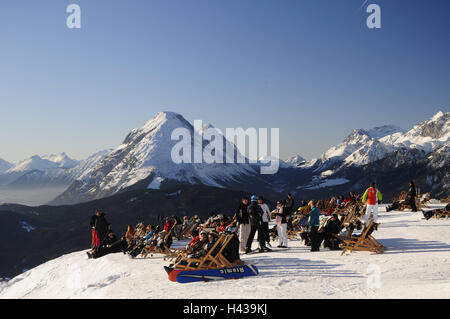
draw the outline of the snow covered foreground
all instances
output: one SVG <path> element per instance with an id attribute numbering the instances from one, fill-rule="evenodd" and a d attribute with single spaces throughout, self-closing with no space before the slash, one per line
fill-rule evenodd
<path id="1" fill-rule="evenodd" d="M 144 259 L 130 259 L 120 253 L 106 256 L 96 260 L 88 260 L 84 251 L 66 255 L 43 264 L 20 275 L 0 286 L 0 298 L 450 298 L 450 220 L 423 220 L 422 213 L 400 212 L 386 212 L 381 207 L 379 230 L 373 234 L 388 250 L 380 255 L 357 251 L 341 257 L 341 251 L 331 251 L 324 249 L 317 253 L 310 253 L 308 247 L 302 245 L 300 241 L 290 241 L 288 250 L 274 249 L 272 253 L 256 254 L 242 257 L 246 262 L 256 264 L 260 271 L 260 275 L 252 278 L 215 282 L 180 284 L 169 281 L 163 267 L 166 263 L 161 256 Z M 377 266 L 381 272 L 379 284 L 368 275 L 376 273 Z"/>

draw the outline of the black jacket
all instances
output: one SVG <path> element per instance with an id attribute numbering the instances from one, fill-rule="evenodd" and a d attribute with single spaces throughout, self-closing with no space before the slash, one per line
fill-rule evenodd
<path id="1" fill-rule="evenodd" d="M 106 219 L 104 213 L 100 213 L 102 214 L 99 216 L 95 215 L 91 217 L 90 225 L 98 232 L 98 236 L 101 240 L 106 237 L 107 233 L 109 229 L 109 225 L 110 225 Z"/>
<path id="2" fill-rule="evenodd" d="M 261 208 L 257 202 L 252 202 L 252 203 L 248 208 L 249 219 L 251 226 L 258 226 L 262 224 L 262 218 L 263 212 Z"/>
<path id="3" fill-rule="evenodd" d="M 409 195 L 410 198 L 415 198 L 416 196 L 416 190 L 415 186 L 411 187 L 410 185 L 408 196 Z"/>
<path id="4" fill-rule="evenodd" d="M 280 214 L 278 210 L 277 209 L 276 216 L 280 216 L 282 218 L 281 223 L 283 224 L 287 223 L 287 215 L 288 215 L 286 211 L 286 209 L 284 206 L 281 213 Z"/>
<path id="5" fill-rule="evenodd" d="M 286 198 L 285 203 L 285 207 L 286 213 L 290 214 L 292 212 L 294 205 L 294 201 L 293 197 L 289 198 Z"/>
<path id="6" fill-rule="evenodd" d="M 325 226 L 324 227 L 324 232 L 326 233 L 333 234 L 337 234 L 341 231 L 342 227 L 341 223 L 338 218 L 335 221 L 329 220 Z"/>
<path id="7" fill-rule="evenodd" d="M 249 224 L 249 218 L 248 209 L 248 205 L 241 202 L 236 213 L 236 219 L 239 224 Z"/>

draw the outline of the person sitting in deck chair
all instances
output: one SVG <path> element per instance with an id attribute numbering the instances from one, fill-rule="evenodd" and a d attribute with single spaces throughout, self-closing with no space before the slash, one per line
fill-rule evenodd
<path id="1" fill-rule="evenodd" d="M 166 220 L 163 230 L 167 233 L 171 230 L 174 224 L 174 222 L 170 217 L 166 217 Z"/>
<path id="2" fill-rule="evenodd" d="M 222 252 L 222 255 L 234 266 L 244 265 L 244 263 L 240 258 L 239 249 L 240 243 L 238 237 L 234 231 L 232 227 L 229 226 L 225 231 L 225 233 L 230 234 L 232 237 L 227 245 Z"/>
<path id="3" fill-rule="evenodd" d="M 121 252 L 124 247 L 125 244 L 126 246 L 126 242 L 117 239 L 117 238 L 111 230 L 101 243 L 99 248 L 92 253 L 87 252 L 89 258 L 94 258 L 94 259 L 107 255 L 107 254 Z"/>
<path id="4" fill-rule="evenodd" d="M 206 231 L 202 230 L 199 235 L 199 236 L 198 240 L 196 240 L 192 243 L 193 244 L 186 248 L 189 254 L 188 257 L 193 258 L 198 255 L 207 243 L 208 239 L 208 236 Z"/>
<path id="5" fill-rule="evenodd" d="M 330 218 L 327 221 L 323 228 L 323 233 L 324 247 L 327 247 L 331 249 L 329 250 L 337 250 L 339 249 L 339 245 L 341 242 L 341 240 L 335 236 L 340 233 L 342 229 L 342 224 L 340 220 L 338 218 L 337 214 L 332 214 Z"/>
<path id="6" fill-rule="evenodd" d="M 219 226 L 217 226 L 216 231 L 217 232 L 220 234 L 220 233 L 224 232 L 229 225 L 229 223 L 225 217 L 221 219 L 220 222 Z"/>
<path id="7" fill-rule="evenodd" d="M 203 247 L 201 247 L 194 255 L 193 254 L 194 258 L 199 258 L 206 255 L 214 246 L 217 241 L 218 237 L 219 236 L 217 232 L 213 231 L 212 231 L 207 234 L 207 240 Z M 216 247 L 216 253 L 220 248 L 221 247 Z"/>
<path id="8" fill-rule="evenodd" d="M 187 216 L 184 216 L 183 219 L 182 228 L 182 232 L 186 231 L 192 224 L 191 220 L 190 222 Z"/>
<path id="9" fill-rule="evenodd" d="M 134 240 L 136 233 L 136 231 L 132 225 L 128 225 L 127 231 L 125 235 L 125 239 L 127 242 L 128 246 L 132 246 L 132 244 Z"/>
<path id="10" fill-rule="evenodd" d="M 375 224 L 377 224 L 378 218 L 378 200 L 382 201 L 382 195 L 378 189 L 376 189 L 376 184 L 375 182 L 371 182 L 370 186 L 365 192 L 363 196 L 362 201 L 367 205 L 366 209 L 366 213 L 363 220 L 364 225 L 367 225 L 369 220 L 370 216 L 373 215 L 373 220 Z M 378 225 L 375 225 L 375 229 L 376 227 Z"/>
<path id="11" fill-rule="evenodd" d="M 147 234 L 142 238 L 146 244 L 150 243 L 150 242 L 152 239 L 155 233 L 153 230 L 153 227 L 150 225 L 148 225 L 146 229 Z"/>

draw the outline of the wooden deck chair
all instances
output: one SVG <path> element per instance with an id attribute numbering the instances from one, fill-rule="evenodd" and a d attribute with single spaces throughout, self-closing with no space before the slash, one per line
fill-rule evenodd
<path id="1" fill-rule="evenodd" d="M 341 247 L 343 251 L 341 255 L 345 254 L 347 251 L 352 252 L 353 250 L 368 251 L 378 253 L 382 253 L 387 249 L 371 235 L 374 230 L 374 222 L 371 220 L 367 226 L 363 231 L 360 236 L 355 236 L 353 235 L 349 238 L 344 238 Z"/>
<path id="2" fill-rule="evenodd" d="M 197 229 L 200 224 L 200 223 L 193 222 L 191 225 L 184 230 L 183 229 L 182 236 L 185 238 L 189 238 L 190 234 L 196 229 Z"/>
<path id="3" fill-rule="evenodd" d="M 442 199 L 439 201 L 442 203 L 450 203 L 450 195 L 448 196 L 446 197 L 448 198 Z"/>
<path id="4" fill-rule="evenodd" d="M 433 214 L 432 218 L 440 219 L 443 218 L 449 218 L 449 214 L 450 212 L 447 208 L 447 211 L 444 207 L 443 209 L 439 209 L 434 211 Z"/>
<path id="5" fill-rule="evenodd" d="M 164 244 L 163 247 L 159 247 L 155 246 L 147 245 L 142 249 L 141 256 L 142 258 L 146 258 L 149 254 L 162 254 L 170 257 L 171 256 L 177 256 L 178 254 L 179 249 L 171 249 Z M 164 240 L 170 236 L 171 236 L 172 232 L 174 228 L 177 223 L 176 220 L 175 221 L 171 228 L 167 233 L 164 238 Z M 150 241 L 151 242 L 157 238 L 161 232 L 157 233 L 155 233 L 152 237 Z"/>
<path id="6" fill-rule="evenodd" d="M 300 222 L 301 220 L 301 218 L 295 221 L 295 224 L 293 221 L 292 225 L 293 227 L 292 229 L 287 231 L 287 235 L 288 239 L 293 240 L 300 238 L 300 234 L 302 231 L 302 227 Z"/>
<path id="7" fill-rule="evenodd" d="M 199 258 L 195 258 L 185 257 L 181 258 L 174 267 L 177 269 L 193 270 L 204 269 L 214 269 L 226 267 L 232 267 L 233 265 L 223 254 L 224 250 L 236 234 L 234 233 L 224 233 L 220 235 L 216 242 L 213 246 L 207 253 L 207 254 Z"/>

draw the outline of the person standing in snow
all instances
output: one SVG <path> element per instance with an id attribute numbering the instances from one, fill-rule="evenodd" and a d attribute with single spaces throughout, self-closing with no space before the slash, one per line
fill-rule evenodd
<path id="1" fill-rule="evenodd" d="M 239 228 L 240 236 L 239 241 L 240 239 L 240 250 L 241 252 L 245 252 L 247 240 L 251 229 L 249 222 L 248 205 L 248 198 L 244 196 L 243 198 L 242 196 L 241 202 L 234 217 L 233 218 L 237 223 L 237 227 Z"/>
<path id="2" fill-rule="evenodd" d="M 375 182 L 371 182 L 370 186 L 365 192 L 362 198 L 362 202 L 367 204 L 366 205 L 366 212 L 363 221 L 364 225 L 368 226 L 367 225 L 370 216 L 372 213 L 374 223 L 377 224 L 378 218 L 378 201 L 382 199 L 382 195 L 378 189 L 376 189 L 376 184 Z"/>
<path id="3" fill-rule="evenodd" d="M 261 232 L 258 233 L 258 236 L 263 236 L 263 238 L 264 242 L 268 244 L 270 246 L 269 228 L 270 216 L 270 210 L 268 206 L 264 201 L 263 197 L 259 195 L 258 202 L 258 203 L 262 210 L 263 211 L 262 218 Z"/>
<path id="4" fill-rule="evenodd" d="M 294 207 L 294 200 L 291 194 L 289 192 L 285 201 L 285 206 L 284 210 L 286 217 L 287 223 L 287 225 L 290 229 L 292 226 L 291 219 L 291 215 L 293 211 Z"/>
<path id="5" fill-rule="evenodd" d="M 264 237 L 261 233 L 262 219 L 263 212 L 261 208 L 258 203 L 258 198 L 255 194 L 251 198 L 251 204 L 248 208 L 248 212 L 250 224 L 250 232 L 247 240 L 246 249 L 246 253 L 252 252 L 251 247 L 256 231 L 258 231 L 258 236 L 260 248 L 259 247 L 259 252 L 270 251 L 265 245 L 265 241 Z"/>
<path id="6" fill-rule="evenodd" d="M 279 239 L 279 243 L 278 248 L 287 248 L 287 223 L 286 219 L 285 206 L 282 200 L 278 200 L 276 209 L 274 210 L 276 218 L 277 230 L 278 235 Z"/>
<path id="7" fill-rule="evenodd" d="M 110 226 L 105 217 L 105 214 L 100 212 L 99 210 L 96 210 L 94 215 L 91 217 L 90 224 L 92 232 L 92 250 L 98 249 L 99 248 L 101 243 L 107 236 Z"/>
<path id="8" fill-rule="evenodd" d="M 310 206 L 311 210 L 309 217 L 309 219 L 307 223 L 310 227 L 311 252 L 319 251 L 320 249 L 319 247 L 321 242 L 320 233 L 319 235 L 318 230 L 320 223 L 320 212 L 316 205 L 315 201 L 311 200 L 308 205 Z"/>
<path id="9" fill-rule="evenodd" d="M 417 195 L 415 182 L 411 180 L 409 186 L 408 197 L 408 201 L 411 207 L 412 211 L 413 212 L 417 212 L 416 199 Z"/>

